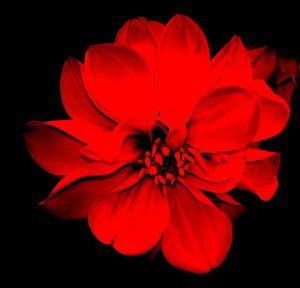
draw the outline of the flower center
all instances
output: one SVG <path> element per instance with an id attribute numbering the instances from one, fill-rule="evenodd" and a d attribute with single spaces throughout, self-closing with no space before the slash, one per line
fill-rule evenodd
<path id="1" fill-rule="evenodd" d="M 158 138 L 151 144 L 151 149 L 146 151 L 140 160 L 136 163 L 142 166 L 140 171 L 143 175 L 147 174 L 154 178 L 154 182 L 159 185 L 160 184 L 164 185 L 166 184 L 173 185 L 175 181 L 178 177 L 183 177 L 189 166 L 189 165 L 194 163 L 194 160 L 192 156 L 182 148 L 178 152 L 173 152 L 164 144 L 160 138 Z"/>

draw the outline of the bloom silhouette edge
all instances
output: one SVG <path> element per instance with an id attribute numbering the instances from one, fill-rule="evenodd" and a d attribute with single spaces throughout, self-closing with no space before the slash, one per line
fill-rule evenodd
<path id="1" fill-rule="evenodd" d="M 280 154 L 259 149 L 258 142 L 276 135 L 284 128 L 289 116 L 289 107 L 286 100 L 274 94 L 263 79 L 254 79 L 252 66 L 247 50 L 236 35 L 210 61 L 207 41 L 201 29 L 188 17 L 176 14 L 166 25 L 140 18 L 128 21 L 119 31 L 114 44 L 103 44 L 91 46 L 88 50 L 83 64 L 72 58 L 66 60 L 61 77 L 61 93 L 63 105 L 72 120 L 29 123 L 25 135 L 28 150 L 34 160 L 46 171 L 63 178 L 41 204 L 51 213 L 61 218 L 70 219 L 87 217 L 92 232 L 103 244 L 112 244 L 115 249 L 126 256 L 147 252 L 156 245 L 160 245 L 166 260 L 176 267 L 193 273 L 205 273 L 218 266 L 228 253 L 232 236 L 230 219 L 243 207 L 228 193 L 235 188 L 254 193 L 263 200 L 270 200 L 276 189 Z"/>

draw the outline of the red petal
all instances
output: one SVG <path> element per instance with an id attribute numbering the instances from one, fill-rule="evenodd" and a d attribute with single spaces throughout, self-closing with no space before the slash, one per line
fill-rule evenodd
<path id="1" fill-rule="evenodd" d="M 147 37 L 151 36 L 157 45 L 159 42 L 159 40 L 164 28 L 163 24 L 157 21 L 149 21 L 143 17 L 138 17 L 138 18 L 127 21 L 121 28 L 118 32 L 116 38 L 115 43 L 121 45 L 131 45 L 131 43 L 137 42 L 145 40 L 147 41 L 150 39 Z"/>
<path id="2" fill-rule="evenodd" d="M 91 160 L 112 162 L 124 160 L 133 161 L 141 153 L 141 149 L 137 147 L 135 139 L 130 139 L 131 136 L 135 136 L 151 129 L 155 122 L 151 122 L 142 120 L 137 120 L 133 119 L 123 123 L 123 122 L 117 125 L 114 130 L 110 131 L 100 126 L 96 126 L 85 122 L 65 120 L 45 122 L 46 124 L 59 129 L 87 145 L 80 150 L 81 155 Z"/>
<path id="3" fill-rule="evenodd" d="M 296 86 L 293 80 L 286 80 L 288 81 L 284 82 L 278 86 L 277 86 L 276 90 L 276 94 L 280 96 L 282 98 L 289 104 L 290 104 L 290 100 Z"/>
<path id="4" fill-rule="evenodd" d="M 133 119 L 128 121 L 120 123 L 112 131 L 105 129 L 105 128 L 84 122 L 69 120 L 54 121 L 46 122 L 47 125 L 50 125 L 63 131 L 73 137 L 88 145 L 82 148 L 80 152 L 85 157 L 92 160 L 112 162 L 114 161 L 129 160 L 133 160 L 140 154 L 141 149 L 137 147 L 135 139 L 130 139 L 130 137 L 149 132 L 156 123 L 155 121 L 150 121 L 137 119 Z"/>
<path id="5" fill-rule="evenodd" d="M 124 189 L 125 189 L 133 185 L 141 179 L 137 172 L 134 172 L 131 167 L 126 167 L 119 169 L 125 163 L 120 163 L 112 165 L 97 162 L 90 165 L 63 178 L 52 191 L 46 200 L 41 203 L 45 209 L 57 217 L 65 219 L 74 219 L 87 217 L 88 210 L 93 202 L 103 195 Z"/>
<path id="6" fill-rule="evenodd" d="M 255 95 L 244 89 L 236 87 L 228 87 L 216 90 L 205 97 L 197 104 L 187 128 L 187 134 L 186 143 L 198 149 L 202 152 L 229 151 L 240 148 L 251 142 L 258 126 L 259 114 L 259 107 Z"/>
<path id="7" fill-rule="evenodd" d="M 240 206 L 242 205 L 231 196 L 227 193 L 223 193 L 221 194 L 215 194 L 216 199 L 217 198 L 221 201 L 227 204 L 236 206 Z"/>
<path id="8" fill-rule="evenodd" d="M 103 141 L 102 144 L 105 142 L 106 147 L 110 149 L 106 150 L 98 149 L 104 147 L 104 145 L 96 146 L 91 145 L 87 146 L 81 150 L 81 154 L 85 157 L 92 160 L 99 161 L 104 161 L 110 163 L 117 161 L 125 161 L 130 162 L 136 160 L 140 156 L 143 151 L 139 146 L 138 148 L 137 140 L 133 138 L 127 139 L 117 139 L 109 141 Z M 114 143 L 113 148 L 109 143 Z"/>
<path id="9" fill-rule="evenodd" d="M 260 79 L 267 80 L 271 77 L 275 70 L 276 66 L 276 53 L 274 50 L 267 47 L 259 47 L 261 48 L 257 48 L 249 50 L 248 51 L 249 57 L 250 57 L 253 68 L 253 75 L 254 79 Z"/>
<path id="10" fill-rule="evenodd" d="M 253 48 L 248 48 L 247 53 L 248 51 L 248 55 L 250 59 L 252 65 L 256 63 L 259 58 L 263 56 L 266 51 L 270 49 L 268 46 L 261 46 L 263 47 Z"/>
<path id="11" fill-rule="evenodd" d="M 80 156 L 80 151 L 84 146 L 81 142 L 70 136 L 62 131 L 51 125 L 52 122 L 45 123 L 37 122 L 29 122 L 27 125 L 24 135 L 28 151 L 35 162 L 45 170 L 50 173 L 61 176 L 69 173 L 90 162 Z"/>
<path id="12" fill-rule="evenodd" d="M 208 205 L 214 207 L 215 207 L 210 198 L 205 195 L 202 191 L 190 185 L 189 184 L 185 179 L 178 177 L 177 179 L 180 184 L 184 186 L 184 188 L 194 196 L 194 198 L 203 204 Z"/>
<path id="13" fill-rule="evenodd" d="M 123 166 L 127 164 L 128 163 L 120 162 L 111 163 L 101 162 L 93 162 L 89 164 L 84 166 L 77 170 L 67 175 L 59 181 L 57 185 L 56 185 L 48 196 L 48 198 L 44 201 L 46 201 L 54 196 L 58 193 L 59 193 L 69 185 L 80 179 L 87 177 L 94 177 L 99 176 L 108 175 L 116 171 L 122 167 Z"/>
<path id="14" fill-rule="evenodd" d="M 126 141 L 129 136 L 138 134 L 136 126 L 133 125 L 132 122 L 136 125 L 136 123 L 149 123 L 141 120 L 140 121 L 127 121 L 129 122 L 119 124 L 113 131 L 108 130 L 100 126 L 98 126 L 85 122 L 70 120 L 61 120 L 59 121 L 54 121 L 46 122 L 46 124 L 61 130 L 64 132 L 77 139 L 81 142 L 87 144 L 87 145 L 80 150 L 81 155 L 92 160 L 112 162 L 119 160 L 134 160 L 141 152 L 135 144 L 134 146 L 134 141 Z"/>
<path id="15" fill-rule="evenodd" d="M 154 247 L 159 240 L 168 220 L 169 215 L 167 203 L 158 186 L 150 178 L 146 178 L 133 187 L 120 193 L 114 193 L 104 197 L 100 200 L 93 204 L 88 215 L 89 225 L 92 231 L 98 240 L 106 244 L 111 244 L 118 251 L 123 254 L 132 255 L 144 253 Z"/>
<path id="16" fill-rule="evenodd" d="M 246 208 L 247 207 L 243 206 L 229 195 L 228 193 L 223 193 L 221 194 L 217 194 L 216 196 L 220 201 L 215 203 L 218 208 L 226 215 L 228 219 L 232 222 L 236 219 L 243 213 L 245 212 Z"/>
<path id="17" fill-rule="evenodd" d="M 166 141 L 167 146 L 173 151 L 178 151 L 183 145 L 185 141 L 186 135 L 186 126 L 185 124 L 183 125 L 178 124 L 178 125 L 176 128 L 170 129 L 165 141 Z"/>
<path id="18" fill-rule="evenodd" d="M 151 118 L 156 116 L 156 104 L 153 98 L 153 92 L 152 79 L 144 61 L 136 52 L 128 48 L 110 44 L 98 45 L 90 47 L 86 54 L 83 69 L 83 77 L 86 88 L 96 105 L 103 107 L 113 115 L 114 119 L 121 120 L 137 117 Z"/>
<path id="19" fill-rule="evenodd" d="M 149 68 L 153 71 L 155 62 L 157 56 L 158 48 L 158 39 L 164 27 L 161 23 L 154 21 L 148 21 L 142 17 L 141 17 L 127 21 L 119 31 L 116 38 L 115 43 L 119 45 L 123 45 L 127 46 L 131 48 L 141 55 L 147 64 Z"/>
<path id="20" fill-rule="evenodd" d="M 210 72 L 210 90 L 228 86 L 243 86 L 249 84 L 252 80 L 252 67 L 248 55 L 247 51 L 239 37 L 235 35 L 217 54 L 211 61 Z"/>
<path id="21" fill-rule="evenodd" d="M 276 80 L 277 88 L 276 93 L 280 96 L 288 103 L 289 103 L 295 87 L 296 86 L 297 64 L 297 60 L 294 58 L 283 57 L 279 57 L 278 60 L 277 68 L 275 76 L 276 76 Z"/>
<path id="22" fill-rule="evenodd" d="M 247 163 L 244 175 L 239 184 L 237 188 L 251 192 L 255 193 L 258 197 L 265 201 L 267 201 L 272 198 L 278 186 L 277 177 L 276 177 L 278 172 L 280 161 L 280 153 L 273 153 L 273 155 L 261 160 Z"/>
<path id="23" fill-rule="evenodd" d="M 137 140 L 132 137 L 144 134 L 150 134 L 150 132 L 156 124 L 156 121 L 151 121 L 139 119 L 133 119 L 126 121 L 122 122 L 112 131 L 108 133 L 104 133 L 102 137 L 95 138 L 91 143 L 81 151 L 83 155 L 91 159 L 96 160 L 101 160 L 109 162 L 124 160 L 132 160 L 136 159 L 141 152 L 141 149 L 137 145 Z"/>
<path id="24" fill-rule="evenodd" d="M 95 139 L 99 138 L 103 138 L 106 134 L 110 133 L 110 130 L 101 126 L 99 126 L 86 122 L 79 121 L 73 120 L 55 120 L 57 121 L 52 121 L 44 122 L 44 124 L 60 130 L 78 140 L 83 143 L 88 144 L 95 141 Z"/>
<path id="25" fill-rule="evenodd" d="M 189 174 L 185 175 L 185 182 L 201 190 L 217 193 L 224 193 L 229 191 L 236 187 L 240 180 L 244 172 L 245 166 L 245 161 L 243 157 L 233 155 L 230 157 L 229 155 L 227 160 L 223 160 L 219 162 L 211 160 L 207 160 L 205 169 L 198 167 L 194 165 L 190 168 L 188 172 Z"/>
<path id="26" fill-rule="evenodd" d="M 246 161 L 249 162 L 253 162 L 265 159 L 270 157 L 274 155 L 274 152 L 258 149 L 258 145 L 257 148 L 251 148 L 251 147 L 246 149 L 245 151 Z"/>
<path id="27" fill-rule="evenodd" d="M 260 105 L 260 117 L 259 126 L 255 136 L 254 141 L 264 140 L 276 135 L 281 132 L 284 128 L 287 122 L 289 117 L 290 109 L 286 102 L 281 98 L 272 92 L 272 91 L 264 81 L 260 80 L 253 81 L 253 86 L 254 90 L 257 95 Z"/>
<path id="28" fill-rule="evenodd" d="M 224 259 L 230 247 L 232 235 L 231 227 L 230 223 L 223 213 L 216 208 L 212 206 L 201 203 L 190 194 L 183 186 L 179 184 L 170 189 L 168 195 L 170 210 L 170 220 L 162 239 L 162 250 L 164 255 L 169 262 L 176 267 L 194 273 L 205 273 L 218 266 Z"/>
<path id="29" fill-rule="evenodd" d="M 207 41 L 202 31 L 190 18 L 180 15 L 175 15 L 168 23 L 161 37 L 160 49 L 157 69 L 155 86 L 160 102 L 160 109 L 161 121 L 165 124 L 172 130 L 185 124 L 188 120 L 193 109 L 199 98 L 205 94 L 207 90 L 207 76 L 209 64 L 209 53 Z"/>
<path id="30" fill-rule="evenodd" d="M 218 153 L 209 155 L 209 159 L 205 160 L 204 159 L 205 167 L 199 167 L 199 165 L 191 165 L 188 171 L 207 181 L 212 182 L 221 182 L 230 178 L 234 175 L 235 171 L 242 167 L 242 163 L 244 162 L 244 158 L 243 153 Z"/>
<path id="31" fill-rule="evenodd" d="M 153 37 L 157 43 L 159 43 L 161 35 L 164 29 L 164 25 L 161 23 L 157 21 L 147 21 L 145 18 L 141 17 L 140 20 L 141 21 L 147 26 Z"/>
<path id="32" fill-rule="evenodd" d="M 295 58 L 291 58 L 285 57 L 280 56 L 279 58 L 278 56 L 278 61 L 276 75 L 276 84 L 279 85 L 283 83 L 285 81 L 289 79 L 293 80 L 294 84 L 295 82 L 295 81 L 297 73 L 297 61 Z"/>
<path id="33" fill-rule="evenodd" d="M 67 112 L 73 120 L 80 120 L 90 122 L 110 129 L 114 127 L 114 122 L 110 119 L 101 113 L 94 105 L 90 99 L 85 89 L 82 78 L 80 68 L 81 63 L 76 60 L 70 57 L 65 63 L 63 69 L 61 77 L 60 86 L 61 95 L 63 104 Z"/>

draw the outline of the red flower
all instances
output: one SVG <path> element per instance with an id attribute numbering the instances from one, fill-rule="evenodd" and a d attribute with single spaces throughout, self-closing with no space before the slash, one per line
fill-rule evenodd
<path id="1" fill-rule="evenodd" d="M 189 17 L 177 15 L 165 25 L 142 18 L 128 21 L 118 33 L 115 43 L 91 46 L 86 53 L 84 65 L 71 58 L 66 61 L 61 78 L 61 93 L 63 104 L 72 120 L 29 123 L 25 135 L 28 150 L 35 161 L 48 172 L 63 177 L 42 204 L 51 213 L 61 218 L 72 219 L 87 217 L 91 231 L 102 243 L 110 244 L 122 254 L 130 255 L 144 253 L 159 244 L 166 259 L 177 268 L 197 273 L 205 273 L 218 266 L 223 260 L 229 250 L 232 234 L 230 221 L 242 207 L 228 192 L 237 187 L 254 193 L 264 200 L 269 200 L 276 188 L 276 176 L 279 163 L 279 154 L 260 150 L 256 142 L 274 136 L 284 128 L 289 114 L 289 106 L 261 80 L 253 80 L 251 63 L 246 50 L 238 36 L 234 36 L 211 61 L 206 39 L 200 28 Z"/>

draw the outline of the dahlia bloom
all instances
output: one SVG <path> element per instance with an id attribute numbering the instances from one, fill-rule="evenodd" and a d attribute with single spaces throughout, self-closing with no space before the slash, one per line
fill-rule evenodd
<path id="1" fill-rule="evenodd" d="M 260 150 L 258 142 L 276 135 L 284 128 L 289 116 L 289 106 L 282 98 L 274 94 L 263 80 L 254 78 L 249 56 L 239 37 L 235 35 L 211 60 L 206 38 L 200 28 L 188 17 L 176 14 L 166 25 L 141 18 L 130 20 L 120 29 L 114 43 L 95 45 L 88 48 L 83 64 L 72 58 L 66 60 L 61 77 L 61 92 L 62 102 L 71 119 L 45 122 L 29 122 L 25 132 L 25 139 L 30 155 L 44 170 L 62 178 L 41 205 L 52 214 L 63 219 L 77 219 L 87 217 L 90 229 L 97 239 L 103 243 L 111 245 L 122 254 L 133 255 L 144 253 L 155 247 L 159 247 L 167 261 L 175 267 L 194 273 L 205 273 L 218 266 L 222 262 L 229 250 L 232 238 L 231 221 L 241 206 L 229 193 L 235 188 L 253 193 L 263 200 L 271 199 L 276 189 L 279 160 L 279 153 Z"/>

